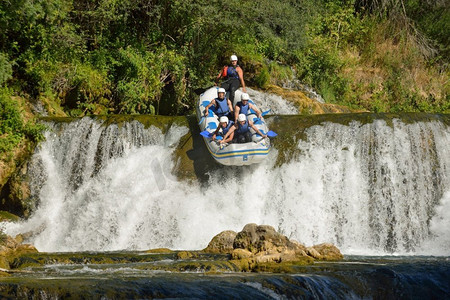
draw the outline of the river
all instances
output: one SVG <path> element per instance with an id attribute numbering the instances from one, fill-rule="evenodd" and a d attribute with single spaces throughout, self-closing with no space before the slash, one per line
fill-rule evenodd
<path id="1" fill-rule="evenodd" d="M 29 166 L 30 185 L 37 207 L 29 219 L 16 223 L 3 223 L 7 234 L 27 233 L 27 240 L 43 252 L 119 251 L 124 253 L 162 247 L 187 250 L 204 248 L 214 235 L 224 230 L 240 231 L 246 223 L 269 224 L 287 236 L 307 245 L 329 242 L 337 245 L 345 256 L 345 261 L 336 263 L 322 263 L 299 269 L 298 275 L 225 273 L 217 276 L 190 272 L 178 274 L 142 270 L 131 265 L 101 266 L 80 264 L 71 266 L 50 265 L 0 281 L 3 291 L 38 295 L 40 291 L 49 295 L 81 295 L 79 291 L 86 291 L 88 299 L 110 294 L 110 298 L 173 297 L 207 298 L 213 294 L 226 298 L 421 298 L 449 298 L 450 266 L 450 128 L 447 115 L 392 116 L 368 115 L 353 114 L 344 119 L 318 117 L 299 132 L 293 129 L 303 123 L 303 116 L 268 117 L 269 125 L 278 130 L 279 135 L 269 156 L 262 164 L 240 168 L 228 167 L 196 168 L 197 180 L 181 178 L 178 173 L 180 143 L 193 133 L 192 126 L 173 121 L 165 127 L 145 126 L 137 120 L 116 124 L 97 119 L 85 118 L 72 121 L 47 121 L 46 139 L 35 152 Z M 291 128 L 286 139 L 279 130 L 287 126 Z M 203 145 L 194 141 L 192 152 Z M 199 165 L 203 160 L 194 158 Z"/>

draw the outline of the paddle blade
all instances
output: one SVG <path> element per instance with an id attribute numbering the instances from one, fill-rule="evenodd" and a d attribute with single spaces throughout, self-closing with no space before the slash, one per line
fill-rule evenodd
<path id="1" fill-rule="evenodd" d="M 198 124 L 199 125 L 204 121 L 205 117 L 203 116 L 200 120 Z"/>
<path id="2" fill-rule="evenodd" d="M 213 134 L 205 130 L 205 131 L 200 132 L 200 135 L 206 138 L 211 138 Z"/>
<path id="3" fill-rule="evenodd" d="M 218 136 L 217 135 L 216 140 L 222 140 L 224 138 L 222 136 Z"/>
<path id="4" fill-rule="evenodd" d="M 262 123 L 261 119 L 257 118 L 254 118 L 253 121 L 255 125 L 262 124 Z"/>
<path id="5" fill-rule="evenodd" d="M 270 109 L 266 111 L 261 114 L 263 116 L 264 116 L 269 113 L 271 109 Z"/>
<path id="6" fill-rule="evenodd" d="M 272 137 L 276 137 L 278 134 L 272 131 L 268 131 L 267 134 L 267 136 Z"/>

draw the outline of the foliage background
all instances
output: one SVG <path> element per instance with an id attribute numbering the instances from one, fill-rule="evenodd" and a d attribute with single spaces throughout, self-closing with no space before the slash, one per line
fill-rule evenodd
<path id="1" fill-rule="evenodd" d="M 282 0 L 275 2 L 267 0 L 252 1 L 184 0 L 7 0 L 0 2 L 0 85 L 3 89 L 2 95 L 21 96 L 31 102 L 42 102 L 49 114 L 79 116 L 87 114 L 125 113 L 130 114 L 163 114 L 170 115 L 191 113 L 196 96 L 194 90 L 211 86 L 220 67 L 228 63 L 228 57 L 234 53 L 239 56 L 247 84 L 261 88 L 274 84 L 282 85 L 297 80 L 313 87 L 329 102 L 372 111 L 411 111 L 450 112 L 449 54 L 450 11 L 448 1 L 414 0 Z"/>

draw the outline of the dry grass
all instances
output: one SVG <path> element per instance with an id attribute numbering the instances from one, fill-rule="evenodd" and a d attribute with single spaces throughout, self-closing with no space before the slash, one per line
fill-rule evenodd
<path id="1" fill-rule="evenodd" d="M 401 32 L 396 35 L 385 36 L 389 30 L 382 24 L 371 38 L 366 49 L 350 50 L 343 51 L 343 58 L 346 62 L 346 66 L 341 74 L 350 81 L 350 90 L 355 104 L 371 110 L 392 110 L 396 107 L 417 110 L 425 110 L 434 106 L 445 107 L 450 89 L 449 81 L 450 77 L 449 70 L 441 71 L 428 63 L 415 40 L 406 34 Z M 416 107 L 420 104 L 424 107 Z"/>
<path id="2" fill-rule="evenodd" d="M 334 104 L 325 103 L 321 103 L 317 101 L 306 96 L 303 92 L 294 90 L 284 89 L 277 86 L 272 85 L 267 88 L 266 92 L 272 93 L 277 95 L 293 103 L 298 107 L 300 114 L 313 114 L 336 113 L 342 113 L 361 112 L 361 110 L 356 110 L 345 106 Z"/>

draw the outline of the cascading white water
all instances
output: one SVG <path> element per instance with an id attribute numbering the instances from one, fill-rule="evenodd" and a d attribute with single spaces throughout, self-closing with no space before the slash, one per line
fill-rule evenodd
<path id="1" fill-rule="evenodd" d="M 40 251 L 61 251 L 141 249 L 164 247 L 176 249 L 199 249 L 205 247 L 213 235 L 228 229 L 239 231 L 246 223 L 270 224 L 286 235 L 308 245 L 324 242 L 336 243 L 345 254 L 419 254 L 450 255 L 450 216 L 448 212 L 450 205 L 450 128 L 437 121 L 406 124 L 394 119 L 391 127 L 381 120 L 363 125 L 354 121 L 349 126 L 331 123 L 310 127 L 307 131 L 307 138 L 298 142 L 299 153 L 295 158 L 275 168 L 276 148 L 263 164 L 244 168 L 223 168 L 211 173 L 208 187 L 178 180 L 170 173 L 173 167 L 172 152 L 180 137 L 187 133 L 189 129 L 173 125 L 165 135 L 155 127 L 145 128 L 136 121 L 126 124 L 120 128 L 115 125 L 104 127 L 97 121 L 86 118 L 69 124 L 57 124 L 47 134 L 47 139 L 33 157 L 33 193 L 39 200 L 38 208 L 31 218 L 21 223 L 9 223 L 4 225 L 8 234 L 32 232 L 30 240 Z"/>
<path id="2" fill-rule="evenodd" d="M 279 115 L 284 114 L 298 114 L 298 108 L 292 103 L 284 99 L 280 96 L 273 94 L 262 92 L 249 88 L 246 89 L 250 97 L 253 101 L 258 104 L 262 111 L 266 111 L 270 109 L 270 114 L 275 114 Z"/>

